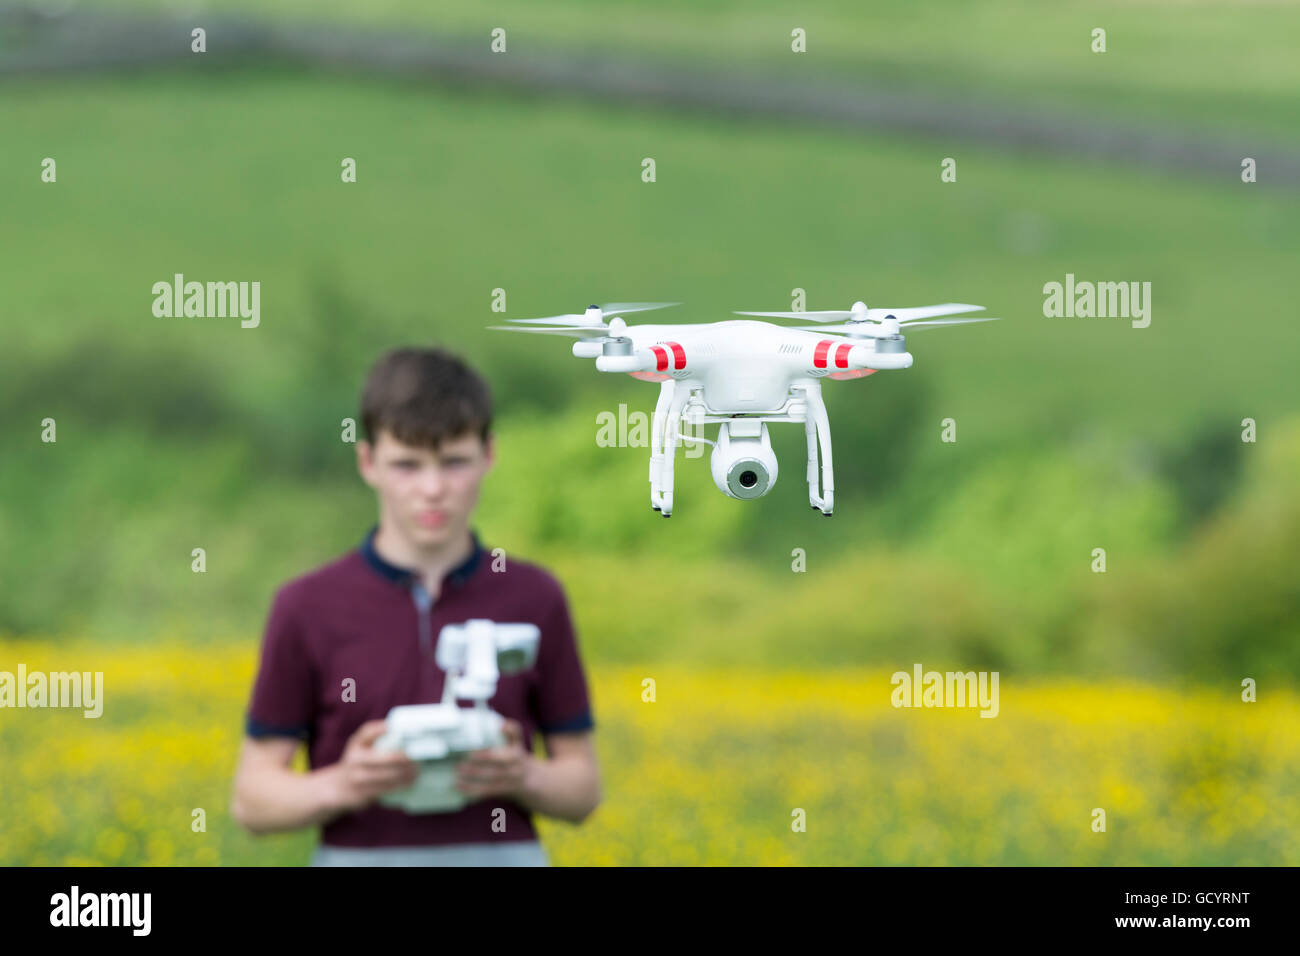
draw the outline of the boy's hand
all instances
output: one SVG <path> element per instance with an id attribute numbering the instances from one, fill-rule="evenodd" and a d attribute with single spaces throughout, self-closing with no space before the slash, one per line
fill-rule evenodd
<path id="1" fill-rule="evenodd" d="M 523 730 L 519 722 L 506 718 L 503 725 L 506 743 L 500 747 L 474 751 L 457 765 L 457 789 L 472 799 L 490 796 L 515 797 L 523 786 L 532 756 L 523 745 Z"/>
<path id="2" fill-rule="evenodd" d="M 335 807 L 346 810 L 356 810 L 367 806 L 384 793 L 413 784 L 418 777 L 418 765 L 401 751 L 379 752 L 374 749 L 374 743 L 385 731 L 385 720 L 372 720 L 364 723 L 350 736 L 340 761 L 328 769 L 332 774 Z"/>

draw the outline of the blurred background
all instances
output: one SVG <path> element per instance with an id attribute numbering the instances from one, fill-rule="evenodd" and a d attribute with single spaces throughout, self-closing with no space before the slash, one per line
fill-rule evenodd
<path id="1" fill-rule="evenodd" d="M 483 371 L 498 403 L 499 456 L 474 523 L 486 545 L 551 568 L 568 592 L 592 689 L 607 801 L 581 829 L 540 821 L 556 864 L 1300 864 L 1300 513 L 1295 264 L 1300 248 L 1300 11 L 1292 3 L 1064 2 L 521 2 L 235 0 L 197 5 L 117 1 L 0 7 L 4 292 L 0 382 L 0 670 L 103 670 L 106 712 L 0 710 L 0 864 L 295 864 L 307 861 L 314 834 L 250 838 L 228 816 L 230 780 L 268 602 L 281 583 L 357 545 L 376 513 L 341 431 L 371 361 L 392 345 L 442 343 Z M 830 521 L 808 508 L 801 426 L 772 428 L 783 477 L 756 503 L 726 499 L 711 484 L 707 457 L 679 460 L 673 520 L 648 508 L 647 448 L 597 446 L 599 412 L 652 412 L 658 387 L 575 361 L 564 338 L 503 335 L 485 326 L 617 300 L 682 300 L 652 322 L 718 322 L 737 310 L 787 310 L 798 288 L 809 310 L 972 301 L 1004 320 L 909 337 L 914 368 L 825 386 L 834 439 L 836 510 Z M 1000 671 L 1001 713 L 891 708 L 890 673 L 928 669 Z M 261 282 L 261 322 L 153 316 L 151 286 L 180 272 L 188 279 Z M 1151 320 L 1045 317 L 1043 285 L 1076 280 L 1151 282 Z M 356 158 L 357 182 L 340 182 L 342 158 Z M 205 28 L 207 53 L 190 52 L 192 28 Z M 643 678 L 657 680 L 658 702 L 641 703 Z M 40 441 L 43 418 L 57 420 L 57 443 Z M 43 158 L 57 160 L 57 183 L 41 182 Z M 943 158 L 956 159 L 957 182 L 940 182 Z M 1258 702 L 1241 702 L 1243 679 L 1258 681 Z M 1257 183 L 1241 181 L 1244 158 L 1258 161 Z M 790 831 L 794 808 L 807 811 L 807 833 Z M 207 572 L 191 572 L 194 547 L 206 549 Z M 956 420 L 957 442 L 940 441 L 943 419 Z"/>

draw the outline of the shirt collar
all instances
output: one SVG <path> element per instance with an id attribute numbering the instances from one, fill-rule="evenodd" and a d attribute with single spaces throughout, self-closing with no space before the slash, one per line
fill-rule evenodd
<path id="1" fill-rule="evenodd" d="M 366 535 L 359 550 L 367 565 L 380 576 L 392 582 L 409 586 L 419 579 L 418 572 L 395 565 L 386 560 L 375 550 L 373 542 L 379 526 L 375 525 Z M 463 585 L 475 571 L 485 551 L 474 529 L 470 528 L 473 550 L 464 562 L 445 573 L 443 577 L 443 584 L 450 580 L 458 586 Z"/>

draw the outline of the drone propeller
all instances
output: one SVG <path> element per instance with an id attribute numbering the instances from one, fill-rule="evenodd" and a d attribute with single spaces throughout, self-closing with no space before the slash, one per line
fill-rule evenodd
<path id="1" fill-rule="evenodd" d="M 680 305 L 680 302 L 658 302 L 654 303 L 642 302 L 618 303 L 607 304 L 601 307 L 601 311 L 607 315 L 653 310 Z"/>
<path id="2" fill-rule="evenodd" d="M 965 324 L 1000 320 L 1000 317 L 989 317 L 942 319 L 925 321 L 917 320 L 897 320 L 891 315 L 877 323 L 859 323 L 851 322 L 800 327 L 804 331 L 815 331 L 836 332 L 849 337 L 883 338 L 909 331 L 939 326 Z"/>
<path id="3" fill-rule="evenodd" d="M 493 326 L 488 328 L 496 330 L 571 336 L 583 340 L 573 346 L 574 356 L 587 357 L 625 355 L 631 354 L 632 340 L 627 334 L 626 320 L 618 316 L 612 316 L 606 324 L 594 325 L 550 327 L 524 326 Z M 599 351 L 590 351 L 594 345 Z"/>
<path id="4" fill-rule="evenodd" d="M 597 339 L 606 335 L 610 327 L 606 325 L 594 326 L 535 327 L 509 326 L 491 326 L 486 328 L 497 330 L 540 334 L 563 335 L 582 338 L 590 338 Z"/>
<path id="5" fill-rule="evenodd" d="M 975 318 L 953 319 L 941 319 L 929 321 L 903 322 L 899 324 L 903 330 L 913 330 L 932 327 L 994 321 L 999 321 L 1002 317 L 979 317 Z"/>
<path id="6" fill-rule="evenodd" d="M 605 317 L 619 314 L 653 310 L 681 304 L 677 302 L 656 303 L 646 302 L 633 302 L 629 303 L 609 303 L 603 306 L 591 305 L 582 313 L 575 313 L 532 319 L 511 319 L 506 321 L 525 324 L 568 327 L 572 329 L 587 327 L 602 327 L 605 323 Z"/>
<path id="7" fill-rule="evenodd" d="M 984 310 L 983 306 L 960 303 L 948 303 L 936 305 L 895 309 L 879 308 L 868 308 L 862 301 L 854 302 L 850 310 L 843 310 L 792 312 L 757 312 L 739 311 L 734 314 L 807 320 L 842 319 L 860 322 L 867 321 L 880 321 L 890 317 L 903 321 Z"/>

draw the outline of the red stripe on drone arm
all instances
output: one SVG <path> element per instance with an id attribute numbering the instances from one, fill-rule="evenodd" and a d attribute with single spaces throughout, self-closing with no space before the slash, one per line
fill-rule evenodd
<path id="1" fill-rule="evenodd" d="M 835 354 L 835 364 L 837 368 L 848 368 L 848 358 L 852 345 L 845 343 L 837 346 Z"/>
<path id="2" fill-rule="evenodd" d="M 668 358 L 666 350 L 659 346 L 652 346 L 651 351 L 655 354 L 657 365 L 657 371 L 665 371 L 668 367 Z"/>
<path id="3" fill-rule="evenodd" d="M 833 343 L 829 340 L 820 340 L 817 345 L 814 356 L 814 367 L 819 368 L 827 368 L 827 354 L 830 347 Z"/>
<path id="4" fill-rule="evenodd" d="M 686 363 L 684 350 L 682 346 L 674 341 L 666 344 L 671 348 L 674 358 L 674 368 L 679 370 L 684 368 Z"/>

